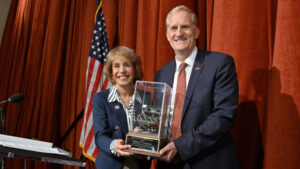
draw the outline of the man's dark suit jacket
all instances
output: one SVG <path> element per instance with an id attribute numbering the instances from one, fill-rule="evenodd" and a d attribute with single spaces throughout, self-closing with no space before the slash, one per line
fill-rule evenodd
<path id="1" fill-rule="evenodd" d="M 181 126 L 182 136 L 174 140 L 175 145 L 181 158 L 181 162 L 175 166 L 174 164 L 167 164 L 158 160 L 158 168 L 177 168 L 191 169 L 238 169 L 238 162 L 234 144 L 230 131 L 234 124 L 235 115 L 238 104 L 238 85 L 234 61 L 232 57 L 225 54 L 214 52 L 209 52 L 198 50 L 195 60 L 187 89 L 182 115 L 182 121 Z M 172 87 L 176 66 L 176 62 L 174 59 L 155 74 L 155 81 L 164 82 Z"/>
<path id="2" fill-rule="evenodd" d="M 95 141 L 96 146 L 99 148 L 99 153 L 96 159 L 95 164 L 98 169 L 122 169 L 123 165 L 124 159 L 123 157 L 117 157 L 113 155 L 110 150 L 110 146 L 111 142 L 115 139 L 121 139 L 125 140 L 126 135 L 128 132 L 127 117 L 122 105 L 118 102 L 114 102 L 110 103 L 108 101 L 109 89 L 97 93 L 93 95 L 93 118 Z M 139 160 L 140 166 L 145 169 L 150 168 L 150 160 Z"/>

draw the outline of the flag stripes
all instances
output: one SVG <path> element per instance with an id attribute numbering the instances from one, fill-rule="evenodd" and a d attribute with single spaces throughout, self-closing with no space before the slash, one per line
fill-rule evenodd
<path id="1" fill-rule="evenodd" d="M 92 98 L 94 93 L 107 89 L 110 85 L 110 84 L 103 71 L 105 62 L 106 62 L 106 57 L 108 53 L 109 48 L 108 43 L 106 32 L 106 28 L 100 2 L 96 14 L 96 18 L 94 31 L 92 43 L 90 50 L 86 75 L 86 87 L 85 100 L 84 119 L 82 127 L 81 135 L 80 140 L 80 145 L 83 150 L 83 154 L 94 162 L 99 152 L 95 144 L 93 124 Z"/>

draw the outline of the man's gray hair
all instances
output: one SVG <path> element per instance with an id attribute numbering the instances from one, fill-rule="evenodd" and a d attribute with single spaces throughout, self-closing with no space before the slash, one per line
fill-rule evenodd
<path id="1" fill-rule="evenodd" d="M 198 22 L 196 14 L 190 9 L 187 7 L 183 5 L 179 5 L 181 6 L 178 6 L 172 9 L 168 14 L 166 18 L 166 27 L 168 30 L 169 23 L 169 19 L 171 15 L 177 12 L 181 11 L 185 11 L 191 14 L 192 23 L 197 27 L 198 27 Z"/>

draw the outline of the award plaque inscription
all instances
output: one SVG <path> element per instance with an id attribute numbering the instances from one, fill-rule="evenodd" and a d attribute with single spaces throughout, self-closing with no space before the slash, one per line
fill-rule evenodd
<path id="1" fill-rule="evenodd" d="M 168 140 L 169 136 L 170 116 L 170 105 L 172 90 L 166 83 L 157 82 L 137 81 L 135 87 L 133 107 L 133 112 L 134 118 L 131 118 L 133 126 L 129 128 L 129 132 L 126 136 L 125 144 L 131 145 L 131 149 L 126 150 L 133 153 L 138 154 L 154 157 L 160 157 L 159 151 L 165 144 Z"/>

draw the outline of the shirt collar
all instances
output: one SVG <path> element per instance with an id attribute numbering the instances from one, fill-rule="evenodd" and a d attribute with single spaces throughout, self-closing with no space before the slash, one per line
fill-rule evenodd
<path id="1" fill-rule="evenodd" d="M 196 58 L 197 51 L 197 47 L 195 45 L 195 47 L 188 57 L 183 61 L 188 65 L 186 66 L 193 66 L 195 58 Z M 176 62 L 176 71 L 180 70 L 179 69 L 179 65 L 180 67 L 181 62 L 176 59 L 175 58 Z"/>
<path id="2" fill-rule="evenodd" d="M 113 102 L 118 101 L 116 102 L 121 102 L 121 99 L 117 89 L 116 85 L 114 85 L 110 88 L 108 98 L 108 102 Z M 134 94 L 136 98 L 134 98 L 132 97 L 130 102 L 132 102 L 133 98 L 134 99 L 140 103 L 142 104 L 142 99 L 139 93 L 140 92 L 136 92 L 136 94 Z"/>
<path id="3" fill-rule="evenodd" d="M 114 85 L 110 88 L 108 98 L 108 102 L 113 102 L 117 101 L 120 102 L 120 97 L 117 89 L 115 85 Z"/>

